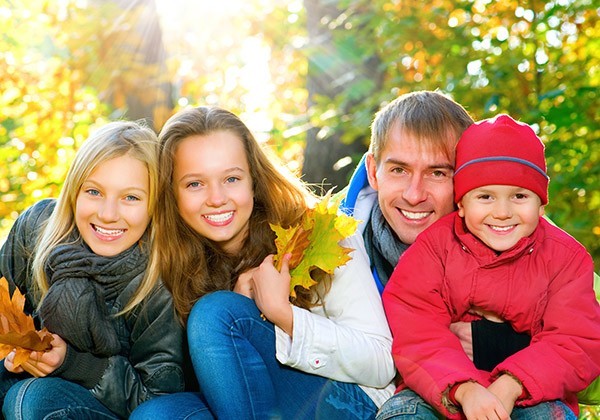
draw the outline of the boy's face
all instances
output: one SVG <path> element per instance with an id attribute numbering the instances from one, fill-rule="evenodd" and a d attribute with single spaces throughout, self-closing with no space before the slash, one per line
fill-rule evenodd
<path id="1" fill-rule="evenodd" d="M 391 131 L 385 147 L 381 152 L 379 165 L 372 154 L 367 155 L 367 172 L 370 185 L 378 192 L 378 200 L 383 215 L 400 240 L 406 244 L 413 244 L 417 235 L 440 218 L 454 210 L 453 191 L 453 164 L 442 151 L 430 151 L 424 146 L 424 142 L 396 127 Z"/>
<path id="2" fill-rule="evenodd" d="M 539 217 L 545 213 L 539 197 L 533 192 L 527 189 L 515 186 L 497 185 L 488 185 L 471 190 L 464 195 L 458 204 L 460 216 L 464 218 L 468 230 L 493 250 L 500 252 L 505 251 L 513 247 L 519 240 L 532 234 L 539 223 Z"/>

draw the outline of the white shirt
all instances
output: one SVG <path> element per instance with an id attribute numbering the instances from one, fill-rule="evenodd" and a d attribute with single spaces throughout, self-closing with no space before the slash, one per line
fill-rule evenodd
<path id="1" fill-rule="evenodd" d="M 353 248 L 349 262 L 335 270 L 331 288 L 323 299 L 323 305 L 307 310 L 293 306 L 293 340 L 280 328 L 276 327 L 276 357 L 281 363 L 305 372 L 344 382 L 357 383 L 379 408 L 396 390 L 393 381 L 396 372 L 391 353 L 392 336 L 387 323 L 380 296 L 372 275 L 361 235 L 357 233 L 341 242 L 343 246 Z"/>

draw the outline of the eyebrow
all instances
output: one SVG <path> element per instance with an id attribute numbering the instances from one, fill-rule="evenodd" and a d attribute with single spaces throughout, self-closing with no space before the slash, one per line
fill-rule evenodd
<path id="1" fill-rule="evenodd" d="M 148 195 L 149 191 L 143 188 L 135 186 L 128 186 L 119 190 L 121 193 L 124 192 L 131 192 L 136 191 L 143 194 Z M 101 189 L 105 187 L 100 183 L 93 180 L 87 179 L 82 183 L 80 188 L 91 187 L 97 187 Z"/>
<path id="2" fill-rule="evenodd" d="M 204 174 L 199 172 L 194 172 L 192 173 L 186 174 L 179 179 L 178 181 L 180 182 L 185 180 L 189 178 L 196 178 L 204 176 Z M 222 173 L 226 175 L 227 174 L 242 172 L 240 173 L 246 173 L 248 172 L 241 168 L 236 166 L 236 167 L 229 168 L 223 171 Z"/>
<path id="3" fill-rule="evenodd" d="M 388 158 L 382 162 L 384 163 L 382 164 L 395 164 L 401 166 L 410 167 L 411 165 L 409 163 L 399 160 L 392 158 Z M 432 169 L 441 168 L 447 169 L 454 170 L 454 166 L 448 163 L 437 163 L 432 165 L 428 165 L 428 168 Z"/>

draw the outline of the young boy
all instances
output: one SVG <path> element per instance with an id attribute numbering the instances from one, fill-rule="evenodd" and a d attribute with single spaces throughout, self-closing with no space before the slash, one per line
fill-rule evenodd
<path id="1" fill-rule="evenodd" d="M 512 414 L 521 418 L 574 418 L 578 410 L 576 394 L 600 374 L 600 309 L 593 290 L 593 261 L 583 246 L 565 232 L 541 218 L 548 200 L 546 167 L 543 144 L 529 126 L 515 121 L 506 114 L 471 125 L 463 134 L 457 146 L 454 191 L 458 211 L 443 218 L 420 235 L 415 242 L 402 256 L 383 294 L 383 302 L 394 338 L 393 357 L 403 380 L 398 393 L 381 408 L 377 418 L 415 416 L 415 407 L 422 407 L 424 416 L 434 418 L 440 413 L 449 418 L 508 418 Z M 501 361 L 490 371 L 477 369 L 449 329 L 450 322 L 483 319 L 508 321 L 515 331 L 532 336 L 530 345 Z M 430 405 L 423 405 L 420 396 Z"/>

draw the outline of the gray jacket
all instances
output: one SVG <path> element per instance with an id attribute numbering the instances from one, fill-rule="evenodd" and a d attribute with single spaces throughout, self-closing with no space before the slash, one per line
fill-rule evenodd
<path id="1" fill-rule="evenodd" d="M 117 331 L 121 345 L 120 353 L 106 358 L 79 352 L 70 345 L 64 363 L 53 374 L 88 388 L 94 396 L 117 415 L 126 418 L 141 403 L 157 395 L 182 391 L 184 387 L 183 365 L 183 349 L 184 331 L 175 314 L 170 294 L 161 283 L 145 300 L 132 311 L 116 320 L 118 326 Z M 51 214 L 55 204 L 55 200 L 43 200 L 30 208 L 18 218 L 0 252 L 0 274 L 7 279 L 11 288 L 15 286 L 26 296 L 25 312 L 34 314 L 38 302 L 32 294 L 31 255 L 41 227 Z M 143 274 L 134 278 L 119 294 L 108 310 L 114 315 L 123 308 L 132 296 L 142 278 Z"/>

